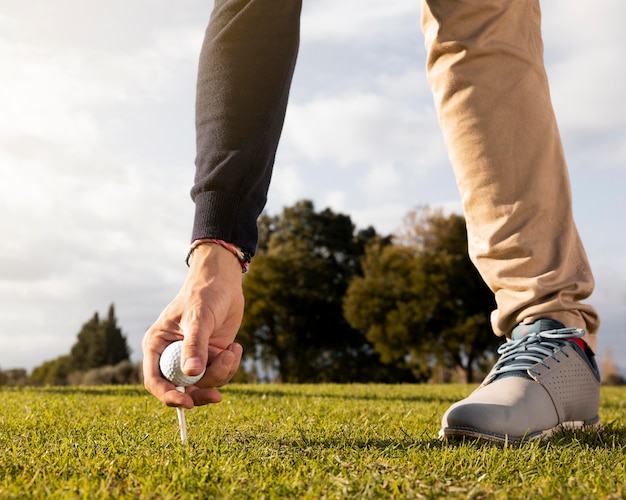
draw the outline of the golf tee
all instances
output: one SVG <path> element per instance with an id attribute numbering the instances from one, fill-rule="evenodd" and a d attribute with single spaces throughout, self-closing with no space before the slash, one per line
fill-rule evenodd
<path id="1" fill-rule="evenodd" d="M 185 415 L 183 407 L 177 407 L 176 409 L 177 413 L 180 432 L 181 439 L 183 444 L 187 444 L 187 432 Z M 184 387 L 176 387 L 177 391 L 182 393 L 186 392 Z"/>

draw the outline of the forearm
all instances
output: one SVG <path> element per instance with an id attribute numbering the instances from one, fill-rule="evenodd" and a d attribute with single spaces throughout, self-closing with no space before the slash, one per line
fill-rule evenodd
<path id="1" fill-rule="evenodd" d="M 196 106 L 197 153 L 196 160 L 196 174 L 192 194 L 196 207 L 192 239 L 215 238 L 234 243 L 249 252 L 255 252 L 258 236 L 256 222 L 265 205 L 276 151 L 283 125 L 290 86 L 298 50 L 301 0 L 223 0 L 216 2 L 206 33 L 199 64 Z"/>

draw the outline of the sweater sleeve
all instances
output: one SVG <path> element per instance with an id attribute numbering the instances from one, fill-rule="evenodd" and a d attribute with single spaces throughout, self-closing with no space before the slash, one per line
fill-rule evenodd
<path id="1" fill-rule="evenodd" d="M 301 0 L 217 0 L 206 32 L 199 63 L 196 102 L 196 173 L 191 195 L 195 203 L 195 212 L 192 239 L 215 238 L 231 242 L 251 253 L 255 252 L 258 239 L 257 220 L 265 205 L 276 152 L 284 122 L 289 92 L 298 52 Z"/>

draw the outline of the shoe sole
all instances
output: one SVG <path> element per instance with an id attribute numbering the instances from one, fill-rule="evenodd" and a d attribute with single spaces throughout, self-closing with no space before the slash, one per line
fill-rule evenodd
<path id="1" fill-rule="evenodd" d="M 452 441 L 460 441 L 465 439 L 486 441 L 493 442 L 508 442 L 519 443 L 527 441 L 546 439 L 554 435 L 562 432 L 579 430 L 585 432 L 590 432 L 600 430 L 602 426 L 599 416 L 589 421 L 571 421 L 562 423 L 550 429 L 527 434 L 521 437 L 515 437 L 486 432 L 477 429 L 449 427 L 439 430 L 439 438 L 443 440 Z"/>

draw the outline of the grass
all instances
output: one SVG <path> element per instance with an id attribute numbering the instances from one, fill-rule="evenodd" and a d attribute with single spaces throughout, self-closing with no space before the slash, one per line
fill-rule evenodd
<path id="1" fill-rule="evenodd" d="M 226 388 L 224 402 L 187 412 L 189 443 L 185 448 L 179 440 L 174 409 L 163 406 L 139 387 L 52 388 L 3 389 L 0 393 L 0 498 L 470 498 L 626 498 L 626 388 L 603 387 L 601 415 L 605 429 L 592 433 L 569 432 L 546 441 L 507 446 L 469 442 L 447 445 L 436 438 L 441 415 L 450 404 L 471 392 L 470 386 L 379 385 L 233 385 Z"/>

